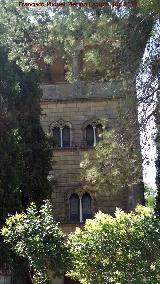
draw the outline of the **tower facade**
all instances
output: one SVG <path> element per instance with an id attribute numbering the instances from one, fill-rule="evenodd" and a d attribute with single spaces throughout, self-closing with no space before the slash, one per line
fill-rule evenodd
<path id="1" fill-rule="evenodd" d="M 105 213 L 113 214 L 117 206 L 125 211 L 133 210 L 137 203 L 143 203 L 143 186 L 136 186 L 114 194 L 110 188 L 104 192 L 96 192 L 94 189 L 89 191 L 85 189 L 85 185 L 81 178 L 81 169 L 80 165 L 85 153 L 92 153 L 96 144 L 99 139 L 99 134 L 103 128 L 111 129 L 114 121 L 117 116 L 117 107 L 124 102 L 125 87 L 121 81 L 112 81 L 107 83 L 93 82 L 85 82 L 78 79 L 73 83 L 68 83 L 62 80 L 62 75 L 61 68 L 57 68 L 60 80 L 59 82 L 57 73 L 54 77 L 58 81 L 54 81 L 42 84 L 43 95 L 41 100 L 42 118 L 41 122 L 45 132 L 52 136 L 54 141 L 53 154 L 53 167 L 49 177 L 53 186 L 52 198 L 54 210 L 55 219 L 59 222 L 62 229 L 67 234 L 73 231 L 77 226 L 82 227 L 86 219 L 94 217 L 95 213 L 100 210 Z M 77 283 L 65 277 L 53 281 L 54 284 L 68 284 Z M 56 69 L 53 68 L 56 73 Z"/>
<path id="2" fill-rule="evenodd" d="M 100 210 L 106 213 L 114 213 L 116 208 L 119 207 L 126 211 L 133 209 L 136 203 L 141 201 L 138 196 L 131 196 L 131 190 L 123 193 L 111 193 L 110 189 L 103 193 L 99 193 L 95 192 L 94 187 L 90 192 L 86 192 L 81 177 L 81 171 L 80 164 L 85 154 L 94 150 L 94 146 L 98 141 L 100 133 L 105 124 L 106 129 L 111 128 L 116 117 L 116 112 L 117 106 L 123 101 L 123 90 L 116 95 L 112 90 L 122 90 L 121 82 L 114 81 L 109 83 L 88 83 L 80 82 L 78 87 L 73 84 L 66 83 L 50 84 L 45 84 L 42 86 L 43 92 L 41 107 L 43 111 L 42 120 L 43 127 L 46 133 L 50 133 L 54 140 L 53 157 L 53 169 L 50 173 L 50 178 L 54 183 L 52 196 L 56 219 L 64 224 L 70 224 L 71 230 L 74 223 L 82 223 L 87 217 L 93 217 L 96 211 Z M 136 195 L 136 189 L 134 194 Z"/>

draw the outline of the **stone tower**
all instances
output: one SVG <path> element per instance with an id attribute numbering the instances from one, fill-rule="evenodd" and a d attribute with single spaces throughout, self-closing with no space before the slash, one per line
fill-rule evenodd
<path id="1" fill-rule="evenodd" d="M 64 63 L 62 59 L 58 59 L 54 66 L 52 66 L 51 71 L 50 82 L 42 83 L 43 96 L 41 101 L 42 115 L 42 125 L 46 133 L 50 133 L 54 138 L 55 142 L 55 146 L 53 149 L 53 171 L 50 172 L 50 178 L 55 181 L 53 188 L 52 197 L 55 217 L 66 234 L 74 230 L 76 226 L 83 226 L 83 222 L 88 218 L 92 218 L 96 212 L 100 210 L 105 213 L 114 213 L 116 208 L 119 207 L 126 211 L 134 208 L 137 203 L 143 202 L 143 188 L 138 187 L 127 190 L 118 194 L 104 193 L 98 193 L 94 191 L 86 192 L 80 176 L 80 163 L 85 153 L 93 150 L 98 138 L 98 134 L 102 129 L 103 121 L 106 119 L 110 126 L 116 117 L 116 108 L 123 100 L 123 96 L 125 92 L 125 87 L 121 81 L 112 81 L 107 83 L 91 82 L 86 82 L 79 80 L 77 73 L 79 69 L 76 65 L 78 61 L 75 55 L 75 60 L 73 66 L 73 72 L 76 79 L 72 84 L 65 82 L 63 65 Z M 55 280 L 55 284 L 67 284 L 76 283 L 66 278 Z M 118 90 L 117 94 L 114 90 Z"/>

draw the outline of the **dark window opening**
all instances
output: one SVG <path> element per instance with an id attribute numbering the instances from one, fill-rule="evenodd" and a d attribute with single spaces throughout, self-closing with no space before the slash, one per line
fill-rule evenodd
<path id="1" fill-rule="evenodd" d="M 70 220 L 76 222 L 78 221 L 79 223 L 80 219 L 80 207 L 79 196 L 76 194 L 72 194 L 69 200 L 70 208 Z"/>
<path id="2" fill-rule="evenodd" d="M 63 147 L 70 147 L 70 128 L 67 126 L 66 125 L 63 129 L 62 134 L 63 143 Z"/>
<path id="3" fill-rule="evenodd" d="M 86 128 L 86 142 L 87 146 L 93 146 L 94 144 L 94 131 L 92 126 L 90 125 L 89 124 Z"/>
<path id="4" fill-rule="evenodd" d="M 54 127 L 53 130 L 53 136 L 54 142 L 54 146 L 59 147 L 61 147 L 61 141 L 60 128 L 58 127 Z"/>
<path id="5" fill-rule="evenodd" d="M 82 198 L 82 213 L 83 221 L 87 220 L 85 219 L 90 219 L 92 217 L 91 204 L 91 196 L 87 193 L 85 193 Z"/>

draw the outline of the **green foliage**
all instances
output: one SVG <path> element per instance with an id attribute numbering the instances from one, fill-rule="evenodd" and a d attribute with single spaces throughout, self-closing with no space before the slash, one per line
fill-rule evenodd
<path id="1" fill-rule="evenodd" d="M 160 237 L 160 219 L 155 217 L 151 209 L 139 206 L 136 209 L 135 213 L 125 213 L 119 209 L 117 209 L 114 217 L 100 212 L 96 214 L 95 218 L 86 222 L 83 230 L 78 228 L 75 233 L 74 233 L 69 236 L 69 243 L 73 259 L 73 267 L 68 274 L 72 277 L 79 280 L 84 284 L 107 284 L 105 283 L 126 284 L 130 283 L 133 284 L 141 283 L 150 284 L 156 284 L 160 282 Z"/>
<path id="2" fill-rule="evenodd" d="M 153 210 L 155 207 L 156 196 L 156 191 L 150 187 L 146 185 L 144 186 L 145 196 L 145 204 L 147 207 L 151 207 Z"/>
<path id="3" fill-rule="evenodd" d="M 21 143 L 21 149 L 23 156 L 23 168 L 21 177 L 22 179 L 21 189 L 23 193 L 23 204 L 25 208 L 28 204 L 32 201 L 36 202 L 36 204 L 41 205 L 43 200 L 50 197 L 50 189 L 47 177 L 51 168 L 51 158 L 52 154 L 48 139 L 45 134 L 40 123 L 40 91 L 35 84 L 34 77 L 28 76 L 27 80 L 24 81 L 24 97 L 20 99 L 19 106 L 18 104 L 19 115 L 17 119 L 18 120 L 19 132 L 22 138 Z M 28 98 L 28 91 L 30 92 Z M 30 86 L 29 90 L 28 90 L 28 86 Z"/>
<path id="4" fill-rule="evenodd" d="M 5 225 L 2 230 L 2 234 L 5 242 L 10 244 L 17 255 L 21 256 L 27 259 L 37 272 L 37 273 L 40 278 L 46 275 L 49 277 L 59 275 L 65 271 L 68 267 L 69 263 L 69 255 L 67 246 L 65 242 L 64 236 L 57 224 L 55 222 L 53 216 L 53 210 L 51 205 L 49 201 L 46 201 L 44 205 L 42 205 L 38 211 L 37 206 L 33 203 L 28 207 L 27 211 L 20 214 L 16 213 L 15 215 L 9 217 L 6 221 Z"/>
<path id="5" fill-rule="evenodd" d="M 38 84 L 39 77 L 36 71 L 32 70 L 29 72 L 23 72 L 13 61 L 9 61 L 8 56 L 8 49 L 0 47 L 0 52 L 0 137 L 0 217 L 0 228 L 3 224 L 9 213 L 10 214 L 14 214 L 26 208 L 31 201 L 35 202 L 40 206 L 44 198 L 49 198 L 50 192 L 50 187 L 47 178 L 49 171 L 51 168 L 51 150 L 47 138 L 44 133 L 40 124 L 40 105 L 41 91 Z M 3 259 L 0 263 L 0 266 L 5 264 L 10 263 L 13 270 L 19 267 L 19 260 L 14 257 L 10 252 L 9 246 L 3 245 L 3 240 L 1 237 L 0 254 L 3 255 Z M 23 273 L 23 283 L 30 283 L 25 274 L 27 274 L 27 266 L 18 272 Z M 18 260 L 18 266 L 15 265 Z M 16 275 L 16 271 L 14 271 L 14 275 Z"/>
<path id="6" fill-rule="evenodd" d="M 157 134 L 156 141 L 157 149 L 156 166 L 157 171 L 156 176 L 157 195 L 156 198 L 156 212 L 159 217 L 160 215 L 160 98 L 157 105 L 157 113 L 156 117 L 157 127 Z"/>
<path id="7" fill-rule="evenodd" d="M 20 178 L 21 174 L 22 160 L 21 146 L 20 148 L 21 139 L 17 130 L 13 129 L 8 126 L 5 127 L 6 118 L 1 118 L 1 122 L 3 122 L 3 128 L 0 127 L 0 184 L 0 198 L 1 202 L 0 209 L 0 225 L 2 225 L 8 214 L 8 213 L 15 212 L 22 209 L 22 194 L 20 190 L 21 179 Z"/>
<path id="8" fill-rule="evenodd" d="M 39 271 L 35 271 L 34 275 L 33 276 L 32 283 L 37 284 L 48 284 L 50 283 L 49 278 L 45 272 Z"/>
<path id="9" fill-rule="evenodd" d="M 40 124 L 40 105 L 41 91 L 38 85 L 39 76 L 35 70 L 24 73 L 15 63 L 8 60 L 7 50 L 3 48 L 0 48 L 1 61 L 0 68 L 0 99 L 0 112 L 1 120 L 0 127 L 1 137 L 0 141 L 1 163 L 0 186 L 3 196 L 1 196 L 4 204 L 3 209 L 7 213 L 14 213 L 21 208 L 26 207 L 31 201 L 35 201 L 40 205 L 44 199 L 48 197 L 50 191 L 47 179 L 48 174 L 51 167 L 51 150 L 47 138 L 44 133 Z M 17 194 L 17 199 L 21 203 L 21 207 L 14 203 L 14 198 L 10 198 L 10 195 L 16 190 Z M 4 194 L 6 197 L 4 200 Z"/>
<path id="10" fill-rule="evenodd" d="M 20 256 L 26 258 L 36 271 L 36 275 L 34 276 L 33 283 L 48 283 L 47 281 L 52 279 L 55 275 L 59 275 L 68 269 L 68 275 L 84 284 L 104 284 L 109 283 L 130 284 L 157 284 L 160 280 L 160 240 L 159 236 L 160 232 L 160 219 L 156 217 L 151 209 L 143 206 L 137 206 L 135 212 L 125 213 L 119 209 L 116 210 L 115 216 L 105 214 L 98 212 L 93 220 L 88 220 L 82 230 L 77 228 L 75 233 L 70 234 L 67 243 L 58 225 L 54 222 L 52 206 L 47 200 L 44 205 L 38 210 L 34 203 L 31 204 L 26 213 L 16 214 L 8 218 L 2 232 L 6 244 L 11 244 L 13 250 Z"/>
<path id="11" fill-rule="evenodd" d="M 28 70 L 34 66 L 38 66 L 37 61 L 49 63 L 53 61 L 56 55 L 56 50 L 61 50 L 67 61 L 68 69 L 71 69 L 72 60 L 71 60 L 77 39 L 81 44 L 83 40 L 84 51 L 92 48 L 97 50 L 91 59 L 96 63 L 96 67 L 101 70 L 101 79 L 107 80 L 113 78 L 129 78 L 126 74 L 131 74 L 130 79 L 133 79 L 132 72 L 137 72 L 144 50 L 147 41 L 150 35 L 154 21 L 160 9 L 160 5 L 156 0 L 150 1 L 139 0 L 137 7 L 118 9 L 116 10 L 111 7 L 102 8 L 98 7 L 70 7 L 69 5 L 58 7 L 54 7 L 54 14 L 53 8 L 45 7 L 30 9 L 18 6 L 16 1 L 4 0 L 0 2 L 1 8 L 1 18 L 0 22 L 1 34 L 0 41 L 9 48 L 10 58 L 14 59 L 23 69 Z M 97 60 L 97 52 L 100 59 L 101 60 Z M 98 0 L 90 1 L 91 2 L 98 2 Z M 66 0 L 62 2 L 69 2 Z M 89 2 L 86 0 L 83 2 Z"/>
<path id="12" fill-rule="evenodd" d="M 141 174 L 140 176 L 141 168 L 141 164 L 138 157 L 139 157 L 140 153 L 137 153 L 135 149 L 132 144 L 128 144 L 124 142 L 122 138 L 117 135 L 115 131 L 107 131 L 103 133 L 103 139 L 96 145 L 94 153 L 88 154 L 85 155 L 84 159 L 81 163 L 82 172 L 82 176 L 87 182 L 87 187 L 97 190 L 111 190 L 115 191 L 126 187 L 129 185 L 140 182 Z M 125 164 L 128 167 L 124 167 Z"/>

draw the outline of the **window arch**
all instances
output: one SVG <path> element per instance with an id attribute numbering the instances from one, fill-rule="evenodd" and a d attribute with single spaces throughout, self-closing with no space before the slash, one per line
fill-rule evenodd
<path id="1" fill-rule="evenodd" d="M 79 196 L 76 194 L 72 194 L 70 197 L 69 202 L 70 218 L 71 221 L 78 222 L 80 221 L 80 207 Z"/>
<path id="2" fill-rule="evenodd" d="M 82 218 L 84 222 L 85 220 L 91 218 L 92 216 L 91 204 L 92 200 L 90 195 L 89 193 L 85 193 L 82 197 Z"/>
<path id="3" fill-rule="evenodd" d="M 71 147 L 71 127 L 69 123 L 65 122 L 62 120 L 59 121 L 51 124 L 50 129 L 52 129 L 52 132 L 55 144 L 55 147 L 65 148 L 66 147 Z"/>
<path id="4" fill-rule="evenodd" d="M 69 217 L 71 222 L 83 222 L 87 219 L 91 218 L 92 216 L 92 199 L 89 193 L 85 192 L 82 196 L 78 196 L 80 195 L 74 193 L 72 194 L 71 195 L 69 199 Z"/>
<path id="5" fill-rule="evenodd" d="M 92 125 L 88 125 L 86 128 L 86 140 L 87 146 L 93 146 L 94 144 L 94 133 L 93 126 Z"/>
<path id="6" fill-rule="evenodd" d="M 88 124 L 85 129 L 85 132 L 86 136 L 85 134 L 86 138 L 85 136 L 86 141 L 86 145 L 92 147 L 90 146 L 95 146 L 97 142 L 99 142 L 101 139 L 101 137 L 100 137 L 103 131 L 103 129 L 102 124 L 93 122 L 92 124 Z"/>

